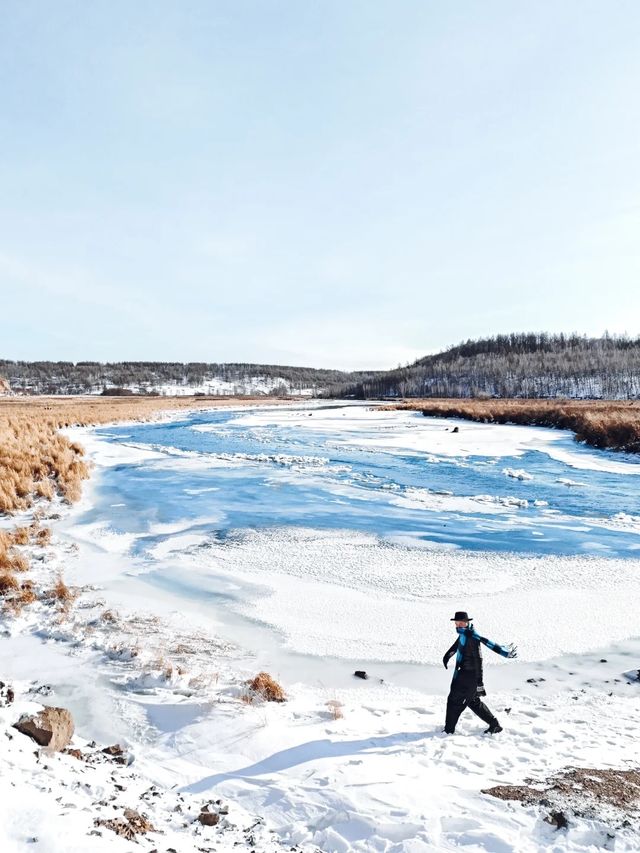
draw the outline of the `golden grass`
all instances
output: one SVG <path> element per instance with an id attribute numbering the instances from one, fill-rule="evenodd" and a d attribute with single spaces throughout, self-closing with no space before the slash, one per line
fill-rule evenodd
<path id="1" fill-rule="evenodd" d="M 0 573 L 0 596 L 4 596 L 16 592 L 19 588 L 19 584 L 13 572 L 6 570 L 2 570 Z"/>
<path id="2" fill-rule="evenodd" d="M 24 607 L 38 600 L 32 581 L 26 580 L 17 587 L 12 590 L 11 594 L 5 597 L 4 606 L 5 610 L 9 610 L 14 615 L 19 615 Z"/>
<path id="3" fill-rule="evenodd" d="M 32 525 L 31 532 L 32 530 L 33 541 L 39 546 L 43 547 L 49 544 L 51 539 L 51 532 L 50 528 L 34 528 Z"/>
<path id="4" fill-rule="evenodd" d="M 49 598 L 57 601 L 64 605 L 68 605 L 76 598 L 76 593 L 68 587 L 63 578 L 62 574 L 59 574 L 54 586 L 48 594 Z"/>
<path id="5" fill-rule="evenodd" d="M 83 459 L 83 448 L 60 434 L 59 429 L 75 426 L 88 426 L 129 420 L 146 422 L 162 412 L 187 409 L 261 403 L 278 404 L 273 398 L 203 398 L 199 397 L 171 398 L 100 398 L 17 397 L 0 399 L 0 514 L 24 510 L 30 507 L 36 498 L 52 499 L 57 495 L 71 503 L 80 497 L 83 480 L 89 476 L 89 467 Z"/>
<path id="6" fill-rule="evenodd" d="M 29 543 L 30 537 L 30 531 L 28 527 L 15 527 L 11 535 L 13 540 L 13 544 L 20 545 L 25 545 Z"/>
<path id="7" fill-rule="evenodd" d="M 100 398 L 17 397 L 0 399 L 0 515 L 28 510 L 37 499 L 52 500 L 57 496 L 70 503 L 79 499 L 83 482 L 89 475 L 89 466 L 83 458 L 82 447 L 61 434 L 60 429 L 75 426 L 89 426 L 126 420 L 137 421 L 150 420 L 160 412 L 197 408 L 261 403 L 276 404 L 277 400 L 261 398 L 119 398 Z M 0 595 L 10 597 L 12 609 L 17 610 L 37 599 L 29 580 L 20 584 L 15 575 L 29 570 L 28 559 L 15 548 L 31 544 L 42 546 L 49 544 L 51 531 L 35 521 L 29 526 L 16 527 L 13 531 L 0 530 Z M 59 576 L 54 588 L 44 596 L 59 603 L 63 613 L 68 611 L 76 595 Z"/>
<path id="8" fill-rule="evenodd" d="M 388 410 L 400 409 L 421 411 L 424 415 L 463 419 L 486 423 L 506 423 L 552 427 L 573 430 L 576 439 L 597 448 L 640 453 L 640 401 L 603 401 L 492 399 L 417 399 L 400 401 L 380 408 Z"/>
<path id="9" fill-rule="evenodd" d="M 281 685 L 277 682 L 267 672 L 261 672 L 246 683 L 250 693 L 243 695 L 242 700 L 250 704 L 253 702 L 249 699 L 244 697 L 259 697 L 268 702 L 284 702 L 286 699 L 286 695 Z"/>

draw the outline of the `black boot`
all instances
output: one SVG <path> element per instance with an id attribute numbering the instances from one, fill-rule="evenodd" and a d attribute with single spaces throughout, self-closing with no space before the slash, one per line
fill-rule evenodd
<path id="1" fill-rule="evenodd" d="M 502 732 L 503 730 L 498 721 L 496 719 L 489 727 L 484 733 L 487 734 L 496 734 Z"/>

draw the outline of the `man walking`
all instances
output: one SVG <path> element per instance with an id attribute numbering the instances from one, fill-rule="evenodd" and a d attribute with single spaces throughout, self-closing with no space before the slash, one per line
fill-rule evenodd
<path id="1" fill-rule="evenodd" d="M 483 667 L 480 643 L 484 644 L 493 651 L 507 658 L 517 658 L 517 650 L 515 646 L 503 647 L 481 636 L 475 630 L 466 611 L 457 611 L 452 619 L 459 637 L 443 657 L 443 663 L 446 669 L 451 658 L 456 654 L 455 667 L 446 709 L 445 733 L 453 734 L 462 711 L 467 707 L 489 726 L 484 734 L 497 734 L 503 730 L 498 721 L 481 699 L 486 693 L 483 683 Z"/>

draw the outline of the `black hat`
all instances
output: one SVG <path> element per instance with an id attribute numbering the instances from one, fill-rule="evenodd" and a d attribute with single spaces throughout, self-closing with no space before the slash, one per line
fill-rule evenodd
<path id="1" fill-rule="evenodd" d="M 473 617 L 469 617 L 466 611 L 456 611 L 454 617 L 449 621 L 462 621 L 471 622 Z"/>

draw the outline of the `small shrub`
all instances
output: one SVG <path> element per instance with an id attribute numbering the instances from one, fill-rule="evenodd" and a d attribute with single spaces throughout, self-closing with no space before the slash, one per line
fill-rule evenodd
<path id="1" fill-rule="evenodd" d="M 37 595 L 32 581 L 27 580 L 21 584 L 20 589 L 16 596 L 16 602 L 20 607 L 31 604 L 37 600 Z"/>
<path id="2" fill-rule="evenodd" d="M 11 535 L 14 544 L 19 545 L 28 545 L 30 538 L 30 533 L 29 528 L 25 527 L 16 527 L 13 531 Z"/>
<path id="3" fill-rule="evenodd" d="M 40 528 L 35 534 L 34 539 L 37 545 L 44 547 L 50 543 L 51 539 L 51 532 L 50 528 Z"/>
<path id="4" fill-rule="evenodd" d="M 15 593 L 19 588 L 19 583 L 13 574 L 7 571 L 2 571 L 0 574 L 0 595 L 5 596 L 8 594 Z"/>
<path id="5" fill-rule="evenodd" d="M 55 487 L 50 479 L 40 481 L 35 484 L 35 493 L 37 497 L 43 498 L 46 500 L 53 500 L 55 493 Z"/>
<path id="6" fill-rule="evenodd" d="M 77 593 L 68 587 L 60 573 L 54 586 L 45 597 L 59 604 L 62 614 L 67 614 L 73 602 L 77 596 Z"/>
<path id="7" fill-rule="evenodd" d="M 0 554 L 0 570 L 5 570 L 9 572 L 24 572 L 28 570 L 29 566 L 28 560 L 23 555 L 19 554 L 12 550 L 10 550 Z"/>
<path id="8" fill-rule="evenodd" d="M 284 702 L 287 698 L 281 685 L 277 682 L 266 672 L 261 672 L 247 683 L 248 688 L 254 695 L 259 697 L 268 702 Z"/>

